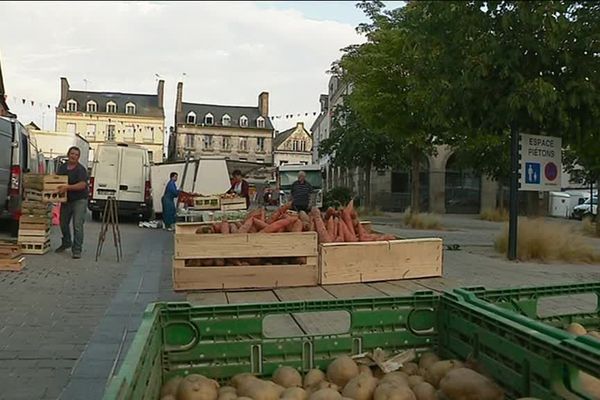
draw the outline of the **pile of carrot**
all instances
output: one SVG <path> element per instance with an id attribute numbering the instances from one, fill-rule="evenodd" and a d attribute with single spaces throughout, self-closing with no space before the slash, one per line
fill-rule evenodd
<path id="1" fill-rule="evenodd" d="M 291 232 L 303 232 L 312 231 L 317 232 L 319 243 L 358 242 L 382 241 L 396 239 L 391 235 L 380 235 L 367 232 L 360 223 L 352 201 L 347 206 L 337 210 L 330 207 L 324 214 L 315 206 L 308 214 L 302 211 L 298 213 L 288 212 L 291 205 L 287 204 L 279 208 L 268 217 L 265 210 L 261 208 L 248 213 L 244 221 L 232 222 L 224 221 L 215 223 L 198 229 L 197 233 L 268 233 Z"/>

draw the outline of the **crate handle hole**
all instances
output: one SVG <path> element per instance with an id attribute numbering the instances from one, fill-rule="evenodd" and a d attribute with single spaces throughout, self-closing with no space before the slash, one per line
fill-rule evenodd
<path id="1" fill-rule="evenodd" d="M 407 319 L 407 329 L 412 333 L 416 335 L 427 336 L 431 335 L 435 332 L 436 316 L 436 311 L 432 308 L 413 308 L 409 313 Z"/>
<path id="2" fill-rule="evenodd" d="M 188 321 L 174 321 L 166 324 L 163 328 L 165 346 L 165 350 L 172 351 L 186 351 L 194 347 L 197 343 L 199 339 L 199 332 L 197 327 L 192 323 Z"/>
<path id="3" fill-rule="evenodd" d="M 340 310 L 328 311 L 306 312 L 282 314 L 271 314 L 266 316 L 263 320 L 263 336 L 269 338 L 281 338 L 294 336 L 336 335 L 349 333 L 351 326 L 351 316 L 349 312 Z M 292 329 L 296 333 L 289 333 Z"/>

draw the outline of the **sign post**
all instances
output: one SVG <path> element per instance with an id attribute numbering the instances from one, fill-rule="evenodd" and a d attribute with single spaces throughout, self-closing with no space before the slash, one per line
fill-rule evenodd
<path id="1" fill-rule="evenodd" d="M 518 190 L 525 191 L 545 191 L 560 190 L 561 186 L 562 154 L 562 139 L 557 137 L 523 134 L 519 135 L 513 127 L 511 131 L 511 165 L 510 198 L 509 236 L 508 249 L 508 259 L 513 260 L 517 259 Z"/>

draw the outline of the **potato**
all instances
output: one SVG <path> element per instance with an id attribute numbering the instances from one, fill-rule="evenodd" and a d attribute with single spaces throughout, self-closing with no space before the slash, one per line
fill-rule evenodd
<path id="1" fill-rule="evenodd" d="M 412 389 L 414 393 L 417 400 L 437 400 L 436 390 L 432 384 L 426 382 L 422 382 L 413 387 Z"/>
<path id="2" fill-rule="evenodd" d="M 219 393 L 218 398 L 218 400 L 236 400 L 237 398 L 238 397 L 236 392 L 226 391 L 222 393 Z"/>
<path id="3" fill-rule="evenodd" d="M 313 393 L 309 398 L 309 400 L 341 400 L 342 397 L 340 393 L 335 390 L 328 388 L 324 389 L 321 389 Z"/>
<path id="4" fill-rule="evenodd" d="M 177 394 L 177 400 L 217 400 L 219 384 L 215 381 L 198 374 L 190 374 L 182 380 L 178 387 Z"/>
<path id="5" fill-rule="evenodd" d="M 434 386 L 438 387 L 441 380 L 450 370 L 463 367 L 463 363 L 457 360 L 445 360 L 443 361 L 439 361 L 434 363 L 427 368 L 424 378 L 428 382 Z"/>
<path id="6" fill-rule="evenodd" d="M 281 392 L 277 390 L 276 386 L 273 382 L 265 381 L 257 379 L 250 379 L 241 384 L 238 388 L 238 394 L 244 397 L 248 397 L 254 400 L 278 400 Z"/>
<path id="7" fill-rule="evenodd" d="M 600 399 L 600 379 L 596 378 L 593 376 L 583 372 L 580 372 L 579 377 L 581 385 L 585 392 L 595 399 Z"/>
<path id="8" fill-rule="evenodd" d="M 235 375 L 231 380 L 231 383 L 234 388 L 239 389 L 239 386 L 246 382 L 247 381 L 253 379 L 258 379 L 253 374 L 249 373 L 243 373 Z"/>
<path id="9" fill-rule="evenodd" d="M 411 375 L 418 375 L 419 371 L 419 367 L 416 363 L 410 362 L 405 364 L 404 364 L 400 371 L 405 373 L 410 376 Z"/>
<path id="10" fill-rule="evenodd" d="M 162 387 L 160 392 L 160 396 L 161 398 L 165 397 L 169 395 L 176 396 L 178 387 L 183 379 L 183 377 L 179 376 L 175 376 L 164 383 Z"/>
<path id="11" fill-rule="evenodd" d="M 333 383 L 326 381 L 321 381 L 312 388 L 311 392 L 315 392 L 322 389 L 331 389 L 335 390 L 339 392 L 341 391 L 341 388 L 337 385 Z"/>
<path id="12" fill-rule="evenodd" d="M 374 377 L 367 373 L 362 373 L 351 379 L 342 390 L 342 396 L 350 398 L 357 400 L 371 400 L 376 387 L 377 387 L 378 382 L 377 378 Z"/>
<path id="13" fill-rule="evenodd" d="M 334 383 L 339 386 L 343 387 L 353 378 L 359 374 L 359 369 L 356 363 L 350 357 L 346 356 L 340 356 L 333 361 L 327 368 L 327 376 L 330 382 Z"/>
<path id="14" fill-rule="evenodd" d="M 167 395 L 163 397 L 161 397 L 161 400 L 176 400 L 176 397 L 174 395 L 170 394 L 168 395 Z"/>
<path id="15" fill-rule="evenodd" d="M 491 380 L 484 376 L 472 370 L 465 368 L 456 368 L 448 372 L 440 382 L 440 391 L 451 400 L 504 400 L 504 395 L 503 390 Z"/>
<path id="16" fill-rule="evenodd" d="M 369 366 L 362 364 L 360 365 L 359 366 L 359 374 L 362 373 L 366 373 L 372 376 L 373 376 L 373 372 Z"/>
<path id="17" fill-rule="evenodd" d="M 408 386 L 408 376 L 406 373 L 399 371 L 395 371 L 387 374 L 382 378 L 380 382 L 383 383 L 395 383 L 399 384 L 403 386 Z"/>
<path id="18" fill-rule="evenodd" d="M 239 400 L 254 400 L 248 397 L 243 397 L 244 396 L 236 398 Z"/>
<path id="19" fill-rule="evenodd" d="M 237 392 L 235 387 L 229 386 L 223 386 L 218 389 L 219 395 L 220 395 L 227 392 L 231 392 L 235 393 Z"/>
<path id="20" fill-rule="evenodd" d="M 567 326 L 566 331 L 573 334 L 577 336 L 585 335 L 587 334 L 587 330 L 581 324 L 577 323 L 571 323 L 571 324 Z"/>
<path id="21" fill-rule="evenodd" d="M 412 375 L 408 377 L 408 384 L 411 389 L 415 386 L 425 381 L 423 377 L 419 375 Z"/>
<path id="22" fill-rule="evenodd" d="M 588 331 L 587 335 L 593 337 L 597 339 L 600 339 L 600 332 L 596 331 Z"/>
<path id="23" fill-rule="evenodd" d="M 295 369 L 291 367 L 286 366 L 282 366 L 276 370 L 272 377 L 272 381 L 285 388 L 296 387 L 302 387 L 302 378 L 299 372 Z"/>
<path id="24" fill-rule="evenodd" d="M 305 389 L 313 386 L 324 380 L 325 380 L 325 373 L 322 371 L 318 369 L 310 369 L 304 377 L 303 386 Z"/>
<path id="25" fill-rule="evenodd" d="M 381 379 L 386 375 L 379 367 L 375 367 L 374 371 L 373 372 L 373 376 L 379 379 Z"/>
<path id="26" fill-rule="evenodd" d="M 421 355 L 421 356 L 419 360 L 419 368 L 421 369 L 425 369 L 432 364 L 438 361 L 440 361 L 440 358 L 434 353 L 430 352 L 426 352 Z"/>
<path id="27" fill-rule="evenodd" d="M 376 389 L 374 393 L 374 400 L 417 400 L 414 393 L 410 389 L 408 386 L 398 385 L 394 383 L 384 383 L 379 385 Z"/>
<path id="28" fill-rule="evenodd" d="M 303 389 L 299 387 L 291 387 L 286 389 L 285 389 L 281 395 L 280 396 L 281 399 L 290 400 L 307 400 L 308 398 L 308 393 Z"/>

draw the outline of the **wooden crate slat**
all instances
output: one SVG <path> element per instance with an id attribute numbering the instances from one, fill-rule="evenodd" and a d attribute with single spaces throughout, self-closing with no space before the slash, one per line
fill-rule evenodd
<path id="1" fill-rule="evenodd" d="M 317 256 L 317 246 L 316 233 L 312 232 L 296 233 L 252 234 L 207 234 L 203 235 L 191 234 L 175 234 L 175 259 L 204 258 L 236 258 L 259 257 L 286 257 Z"/>
<path id="2" fill-rule="evenodd" d="M 347 243 L 329 243 L 320 245 L 320 284 L 334 284 L 368 282 L 442 276 L 442 240 L 437 238 L 430 239 L 416 239 L 375 242 Z"/>
<path id="3" fill-rule="evenodd" d="M 36 190 L 26 189 L 24 190 L 26 199 L 32 201 L 30 200 L 38 201 L 46 203 L 52 203 L 65 202 L 67 201 L 67 197 L 66 193 L 57 193 L 53 191 L 42 191 Z"/>
<path id="4" fill-rule="evenodd" d="M 10 271 L 17 272 L 21 270 L 25 265 L 25 257 L 20 257 L 8 259 L 4 258 L 0 258 L 0 271 Z"/>
<path id="5" fill-rule="evenodd" d="M 173 282 L 175 291 L 188 290 L 213 289 L 270 289 L 279 287 L 312 286 L 317 284 L 317 265 L 259 266 L 227 267 L 179 267 L 174 264 L 173 271 Z"/>
<path id="6" fill-rule="evenodd" d="M 43 254 L 47 253 L 50 249 L 50 243 L 51 242 L 47 241 L 44 243 L 19 243 L 21 247 L 21 250 L 23 254 Z"/>
<path id="7" fill-rule="evenodd" d="M 18 238 L 18 242 L 21 243 L 46 243 L 49 239 L 49 235 L 39 236 L 34 236 L 19 234 Z"/>

